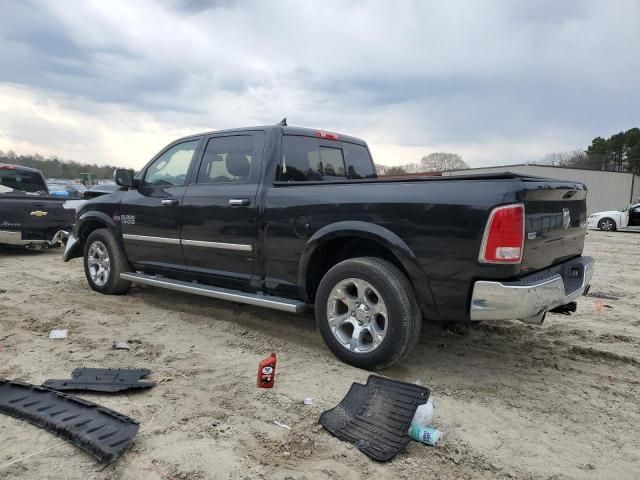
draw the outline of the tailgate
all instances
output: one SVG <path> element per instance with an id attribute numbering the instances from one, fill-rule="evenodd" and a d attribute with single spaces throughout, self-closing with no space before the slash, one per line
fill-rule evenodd
<path id="1" fill-rule="evenodd" d="M 63 208 L 64 201 L 47 196 L 12 194 L 0 194 L 0 226 L 3 230 L 30 231 L 41 231 L 45 232 L 64 227 L 72 226 L 75 221 L 75 211 Z"/>
<path id="2" fill-rule="evenodd" d="M 522 265 L 522 272 L 531 272 L 543 269 L 582 254 L 586 230 L 586 199 L 587 191 L 585 185 L 579 182 L 571 182 L 558 180 L 530 179 L 523 179 L 524 186 L 526 223 L 525 228 L 525 241 Z"/>

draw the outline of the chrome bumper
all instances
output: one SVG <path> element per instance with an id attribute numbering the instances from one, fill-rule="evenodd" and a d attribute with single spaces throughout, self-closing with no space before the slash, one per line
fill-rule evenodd
<path id="1" fill-rule="evenodd" d="M 22 231 L 12 231 L 0 230 L 0 244 L 20 246 L 45 246 L 50 247 L 58 245 L 65 242 L 69 235 L 68 231 L 62 230 L 57 231 L 51 240 L 39 239 L 22 239 Z"/>
<path id="2" fill-rule="evenodd" d="M 518 319 L 528 323 L 541 323 L 547 311 L 571 302 L 584 293 L 588 287 L 593 275 L 595 260 L 590 257 L 579 257 L 551 268 L 525 277 L 514 282 L 477 281 L 474 285 L 470 308 L 470 319 L 476 321 Z"/>

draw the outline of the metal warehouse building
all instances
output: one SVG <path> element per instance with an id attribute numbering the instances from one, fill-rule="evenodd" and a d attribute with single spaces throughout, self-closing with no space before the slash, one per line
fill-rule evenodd
<path id="1" fill-rule="evenodd" d="M 587 214 L 601 211 L 622 209 L 632 203 L 640 202 L 640 176 L 629 173 L 612 172 L 537 165 L 516 164 L 496 167 L 477 168 L 447 172 L 442 175 L 461 175 L 504 172 L 509 172 L 557 179 L 579 181 L 587 186 L 589 193 L 587 199 Z"/>

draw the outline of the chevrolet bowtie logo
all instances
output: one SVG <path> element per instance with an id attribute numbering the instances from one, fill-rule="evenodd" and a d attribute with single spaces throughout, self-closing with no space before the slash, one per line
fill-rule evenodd
<path id="1" fill-rule="evenodd" d="M 45 211 L 35 210 L 37 211 L 32 211 L 30 214 L 31 216 L 40 217 L 46 216 L 49 213 Z"/>

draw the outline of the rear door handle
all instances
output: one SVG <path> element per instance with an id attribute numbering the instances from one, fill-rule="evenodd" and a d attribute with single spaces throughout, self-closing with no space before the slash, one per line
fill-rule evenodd
<path id="1" fill-rule="evenodd" d="M 178 200 L 176 199 L 163 199 L 161 202 L 162 205 L 165 206 L 177 205 L 178 204 Z"/>
<path id="2" fill-rule="evenodd" d="M 246 198 L 242 198 L 244 199 L 230 199 L 229 201 L 229 205 L 232 206 L 249 206 L 250 204 L 250 200 Z"/>

